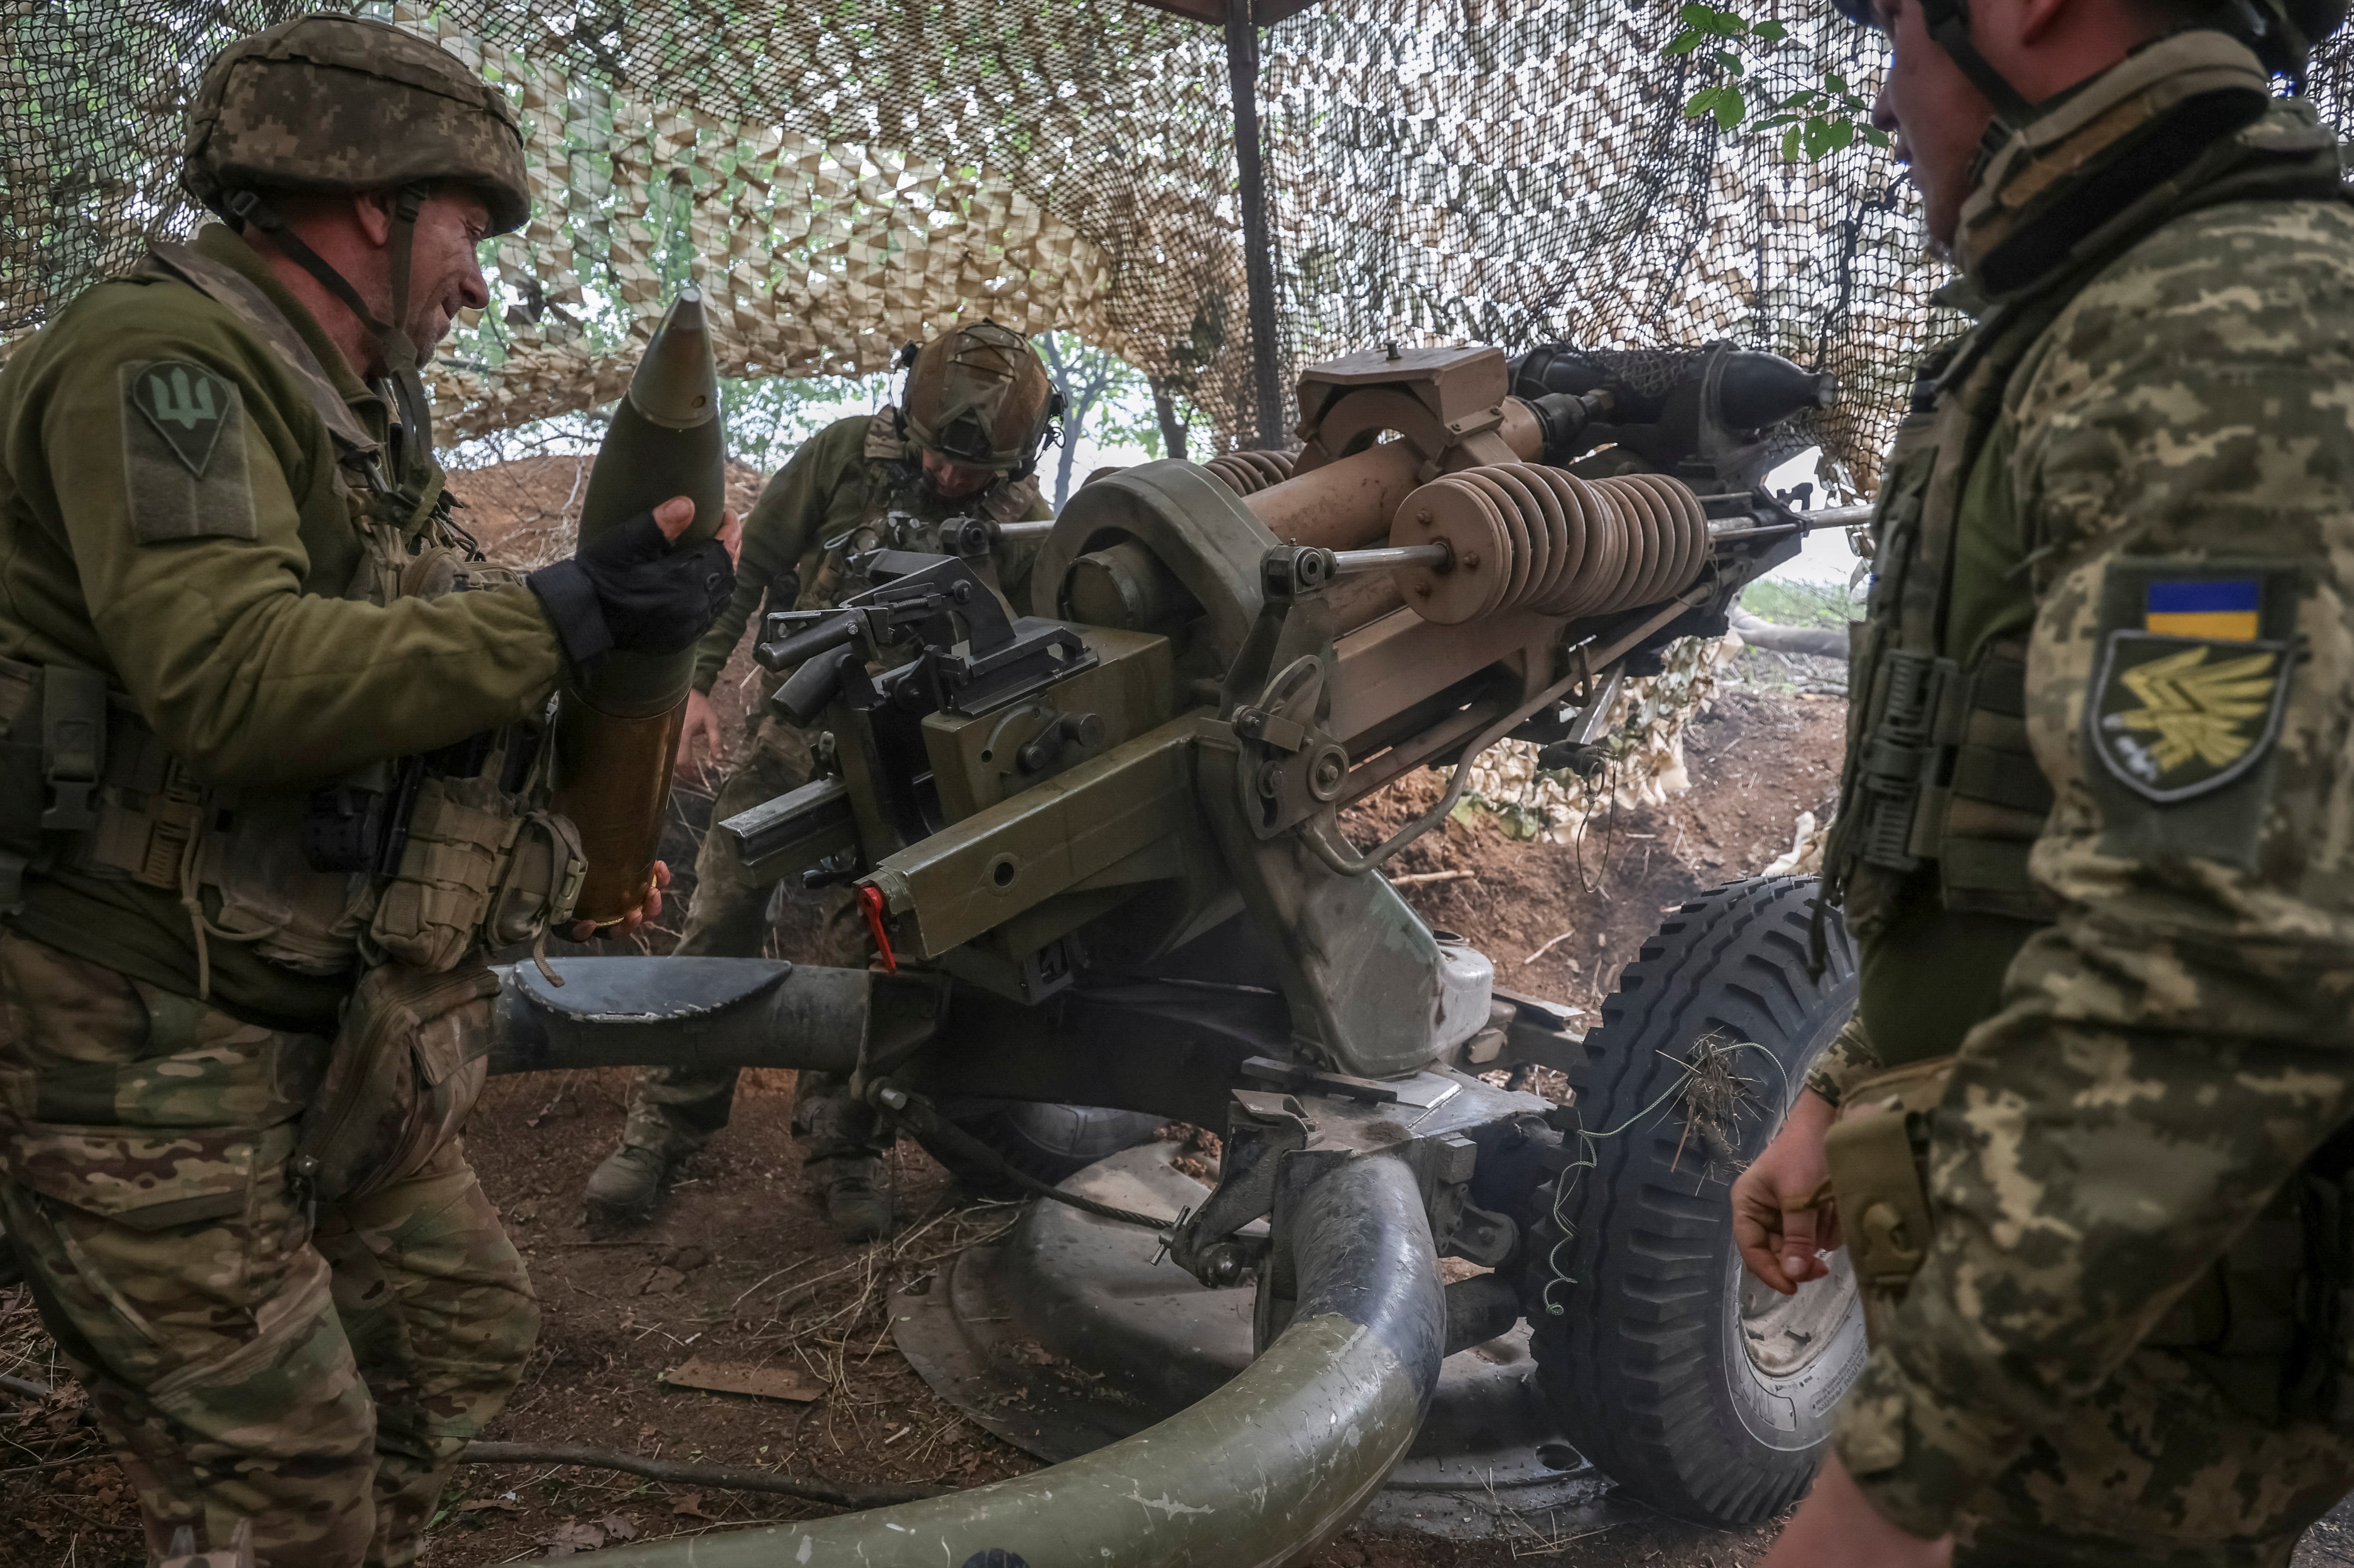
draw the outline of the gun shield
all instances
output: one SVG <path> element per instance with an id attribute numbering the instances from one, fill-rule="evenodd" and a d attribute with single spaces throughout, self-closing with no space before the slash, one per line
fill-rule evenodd
<path id="1" fill-rule="evenodd" d="M 577 909 L 580 917 L 610 925 L 642 904 L 665 818 L 671 772 L 695 658 L 691 648 L 665 655 L 612 650 L 568 682 L 559 695 L 556 734 L 558 764 L 554 805 L 578 825 L 589 866 Z M 620 401 L 589 476 L 579 530 L 583 544 L 677 495 L 694 500 L 696 515 L 680 544 L 706 540 L 720 527 L 724 508 L 725 449 L 715 360 L 699 291 L 683 289 L 647 347 L 626 394 Z"/>

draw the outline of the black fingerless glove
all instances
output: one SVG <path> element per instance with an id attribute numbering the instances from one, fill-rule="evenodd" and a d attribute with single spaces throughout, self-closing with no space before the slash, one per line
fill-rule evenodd
<path id="1" fill-rule="evenodd" d="M 578 667 L 610 649 L 653 654 L 677 652 L 694 645 L 716 620 L 735 591 L 735 571 L 724 546 L 716 538 L 680 546 L 664 538 L 651 513 L 643 513 L 584 546 L 575 556 L 529 575 L 525 582 L 538 596 L 572 662 Z"/>

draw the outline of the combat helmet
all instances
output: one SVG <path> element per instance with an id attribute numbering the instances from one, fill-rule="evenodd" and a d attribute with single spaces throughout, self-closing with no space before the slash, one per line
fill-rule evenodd
<path id="1" fill-rule="evenodd" d="M 2311 51 L 2342 26 L 2349 14 L 2349 0 L 2203 0 L 2202 4 L 2179 8 L 2187 25 L 2215 27 L 2246 43 L 2267 70 L 2300 85 Z M 1919 0 L 1926 32 L 1993 104 L 1999 119 L 2017 122 L 2033 108 L 1979 53 L 1969 37 L 1967 0 Z M 1872 28 L 1880 26 L 1871 0 L 1832 0 L 1833 8 L 1850 20 Z"/>
<path id="2" fill-rule="evenodd" d="M 228 44 L 208 65 L 189 111 L 180 181 L 193 196 L 235 226 L 255 225 L 354 312 L 376 337 L 392 375 L 407 440 L 431 443 L 416 348 L 405 320 L 379 321 L 351 284 L 285 227 L 268 199 L 272 191 L 357 192 L 389 188 L 398 191 L 390 261 L 396 317 L 405 313 L 416 214 L 433 184 L 452 180 L 471 186 L 484 199 L 493 234 L 512 231 L 527 220 L 531 206 L 519 122 L 504 95 L 434 43 L 387 23 L 316 13 L 281 23 Z"/>
<path id="3" fill-rule="evenodd" d="M 908 373 L 899 411 L 905 435 L 915 444 L 957 462 L 994 469 L 1014 479 L 1034 471 L 1050 423 L 1063 412 L 1063 399 L 1051 385 L 1045 366 L 1023 335 L 986 319 L 905 348 L 898 358 Z"/>

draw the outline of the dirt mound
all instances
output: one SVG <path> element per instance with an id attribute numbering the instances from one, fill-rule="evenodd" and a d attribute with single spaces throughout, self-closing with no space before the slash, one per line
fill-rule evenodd
<path id="1" fill-rule="evenodd" d="M 462 504 L 457 519 L 493 561 L 520 569 L 531 569 L 571 553 L 594 454 L 554 454 L 526 457 L 451 472 L 449 486 Z M 728 504 L 740 514 L 748 514 L 766 476 L 748 464 L 729 462 L 726 491 Z"/>

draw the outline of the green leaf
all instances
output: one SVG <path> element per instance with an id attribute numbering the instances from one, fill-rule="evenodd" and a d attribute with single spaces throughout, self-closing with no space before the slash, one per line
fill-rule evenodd
<path id="1" fill-rule="evenodd" d="M 1758 25 L 1752 29 L 1753 36 L 1768 43 L 1778 43 L 1787 37 L 1787 29 L 1777 22 L 1769 21 Z"/>
<path id="2" fill-rule="evenodd" d="M 1720 49 L 1713 52 L 1713 58 L 1718 64 L 1733 75 L 1739 76 L 1744 73 L 1742 59 L 1735 52 Z"/>
<path id="3" fill-rule="evenodd" d="M 1893 145 L 1893 138 L 1886 132 L 1875 127 L 1867 127 L 1862 133 L 1872 146 L 1885 149 Z"/>
<path id="4" fill-rule="evenodd" d="M 1793 122 L 1784 132 L 1781 144 L 1781 156 L 1785 161 L 1796 162 L 1799 154 L 1802 127 Z"/>
<path id="5" fill-rule="evenodd" d="M 1847 81 L 1843 75 L 1834 72 L 1826 72 L 1824 79 L 1826 84 L 1832 92 L 1845 94 L 1849 90 Z"/>
<path id="6" fill-rule="evenodd" d="M 1671 58 L 1689 54 L 1700 47 L 1706 36 L 1695 30 L 1687 29 L 1672 39 L 1663 51 L 1666 56 Z"/>
<path id="7" fill-rule="evenodd" d="M 1747 105 L 1739 89 L 1729 85 L 1719 90 L 1720 97 L 1713 111 L 1720 127 L 1727 132 L 1737 126 L 1747 112 Z"/>

